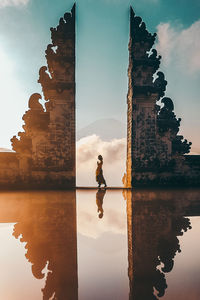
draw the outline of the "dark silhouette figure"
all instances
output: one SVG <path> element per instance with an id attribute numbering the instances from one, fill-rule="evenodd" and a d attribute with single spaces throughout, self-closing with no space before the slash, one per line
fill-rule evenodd
<path id="1" fill-rule="evenodd" d="M 101 184 L 104 184 L 105 188 L 107 186 L 106 183 L 105 179 L 104 179 L 102 167 L 103 163 L 103 158 L 100 154 L 98 157 L 99 162 L 98 160 L 97 163 L 96 176 L 96 180 L 98 183 L 98 187 L 101 187 Z"/>
<path id="2" fill-rule="evenodd" d="M 104 217 L 103 216 L 104 211 L 102 205 L 103 207 L 103 201 L 106 191 L 105 189 L 98 189 L 97 193 L 96 194 L 96 203 L 98 208 L 97 211 L 99 213 L 98 217 L 100 218 Z"/>

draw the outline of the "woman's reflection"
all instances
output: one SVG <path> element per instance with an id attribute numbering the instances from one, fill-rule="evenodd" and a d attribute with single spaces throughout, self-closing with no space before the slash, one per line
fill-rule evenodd
<path id="1" fill-rule="evenodd" d="M 99 218 L 103 218 L 104 211 L 103 208 L 103 200 L 106 193 L 106 189 L 100 189 L 102 188 L 98 189 L 97 194 L 96 192 L 96 196 L 97 212 L 99 213 L 98 216 Z"/>

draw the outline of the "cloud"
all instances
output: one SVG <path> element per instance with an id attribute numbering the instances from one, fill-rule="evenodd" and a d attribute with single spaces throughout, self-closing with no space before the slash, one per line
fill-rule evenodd
<path id="1" fill-rule="evenodd" d="M 185 29 L 182 24 L 176 24 L 176 26 L 169 23 L 160 24 L 157 28 L 158 40 L 156 47 L 158 51 L 162 56 L 161 63 L 161 70 L 164 71 L 168 83 L 167 87 L 166 96 L 171 97 L 174 102 L 176 115 L 182 118 L 182 120 L 179 134 L 183 135 L 187 139 L 192 142 L 192 153 L 199 153 L 200 146 L 199 137 L 199 125 L 200 125 L 198 112 L 200 108 L 199 99 L 199 86 L 200 64 L 200 19 Z"/>
<path id="2" fill-rule="evenodd" d="M 124 245 L 126 245 L 127 238 L 126 236 L 126 232 L 123 234 L 118 234 L 111 232 L 106 231 L 108 232 L 104 232 L 97 238 L 92 238 L 87 236 L 81 235 L 79 237 L 79 242 L 81 238 L 81 242 L 87 245 L 87 247 L 91 248 L 98 252 L 111 253 L 113 254 L 118 252 L 124 249 Z M 112 240 L 112 243 L 109 242 Z"/>
<path id="3" fill-rule="evenodd" d="M 96 186 L 95 175 L 97 157 L 100 153 L 104 159 L 104 167 L 103 165 L 104 175 L 108 185 L 117 186 L 122 186 L 122 182 L 121 180 L 125 171 L 126 151 L 126 139 L 114 139 L 110 141 L 104 141 L 96 135 L 92 135 L 81 139 L 77 142 L 77 185 L 80 186 L 84 185 L 89 186 Z"/>
<path id="4" fill-rule="evenodd" d="M 162 56 L 162 62 L 165 67 L 171 65 L 176 66 L 190 74 L 200 71 L 200 20 L 194 23 L 189 27 L 185 29 L 181 29 L 182 25 L 175 29 L 170 23 L 159 24 L 157 28 L 158 38 L 157 50 Z"/>
<path id="5" fill-rule="evenodd" d="M 23 6 L 28 4 L 29 0 L 0 0 L 0 8 L 15 6 Z"/>
<path id="6" fill-rule="evenodd" d="M 114 191 L 107 190 L 102 200 L 103 201 L 102 205 L 103 211 L 103 218 L 100 219 L 98 216 L 99 212 L 98 213 L 97 198 L 97 190 L 78 190 L 76 195 L 77 199 L 77 210 L 78 214 L 77 225 L 77 229 L 78 233 L 88 237 L 98 238 L 104 233 L 108 231 L 114 234 L 126 235 L 127 228 L 126 211 L 126 202 L 123 197 L 122 192 L 118 190 Z M 90 225 L 93 224 L 93 226 Z"/>

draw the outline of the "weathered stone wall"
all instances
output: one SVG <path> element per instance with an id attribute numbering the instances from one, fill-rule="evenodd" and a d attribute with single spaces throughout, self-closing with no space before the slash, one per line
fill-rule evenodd
<path id="1" fill-rule="evenodd" d="M 17 155 L 15 152 L 0 152 L 0 188 L 6 188 L 10 186 L 10 185 L 17 186 L 20 182 L 19 162 Z"/>

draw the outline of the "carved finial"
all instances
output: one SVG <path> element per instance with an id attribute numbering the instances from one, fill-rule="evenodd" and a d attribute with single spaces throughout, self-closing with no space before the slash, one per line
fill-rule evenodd
<path id="1" fill-rule="evenodd" d="M 161 101 L 169 111 L 173 111 L 174 109 L 174 105 L 172 100 L 170 99 L 172 98 L 164 97 Z"/>
<path id="2" fill-rule="evenodd" d="M 184 155 L 182 154 L 188 154 L 190 152 L 192 143 L 187 141 L 187 140 L 182 137 L 184 136 L 179 135 L 178 134 L 172 142 L 172 153 L 180 154 Z"/>
<path id="3" fill-rule="evenodd" d="M 46 86 L 47 85 L 51 82 L 51 78 L 50 78 L 48 73 L 47 72 L 47 68 L 46 66 L 42 66 L 39 71 L 39 76 L 38 83 L 41 83 L 42 86 Z"/>
<path id="4" fill-rule="evenodd" d="M 34 93 L 34 95 L 33 93 L 29 99 L 29 104 L 28 104 L 30 109 L 37 110 L 42 110 L 43 112 L 43 106 L 39 103 L 39 99 L 42 99 L 41 95 L 38 93 Z"/>
<path id="5" fill-rule="evenodd" d="M 76 6 L 76 2 L 75 2 L 71 10 L 72 16 L 74 18 L 75 18 Z"/>
<path id="6" fill-rule="evenodd" d="M 64 14 L 64 18 L 67 23 L 71 18 L 72 15 L 70 15 L 72 14 L 68 12 Z"/>
<path id="7" fill-rule="evenodd" d="M 54 46 L 52 44 L 48 44 L 46 51 L 45 50 L 46 55 L 54 55 L 55 53 L 52 48 Z"/>
<path id="8" fill-rule="evenodd" d="M 62 47 L 64 41 L 66 41 L 66 38 L 72 36 L 74 36 L 75 30 L 75 8 L 76 6 L 74 5 L 71 11 L 71 13 L 68 12 L 64 14 L 64 18 L 61 18 L 59 24 L 56 28 L 50 28 L 52 41 L 53 46 L 60 46 Z"/>
<path id="9" fill-rule="evenodd" d="M 42 66 L 39 71 L 40 78 L 41 77 L 43 77 L 47 70 L 47 67 L 46 66 Z"/>
<path id="10" fill-rule="evenodd" d="M 154 87 L 158 90 L 159 98 L 164 96 L 166 88 L 167 82 L 165 79 L 164 73 L 160 71 L 155 74 L 158 76 L 155 81 L 154 83 Z"/>
<path id="11" fill-rule="evenodd" d="M 130 8 L 130 17 L 134 17 L 135 15 L 134 11 L 131 5 Z"/>
<path id="12" fill-rule="evenodd" d="M 146 51 L 149 51 L 152 47 L 155 41 L 155 38 L 156 34 L 153 35 L 147 31 L 146 26 L 147 25 L 143 22 L 141 17 L 137 16 L 135 16 L 135 14 L 131 6 L 130 8 L 130 36 L 133 41 L 133 43 L 138 43 L 145 44 L 146 46 Z"/>
<path id="13" fill-rule="evenodd" d="M 44 267 L 36 264 L 33 264 L 32 267 L 32 272 L 35 278 L 40 279 L 44 278 L 45 274 L 43 273 L 42 272 L 42 267 Z"/>

